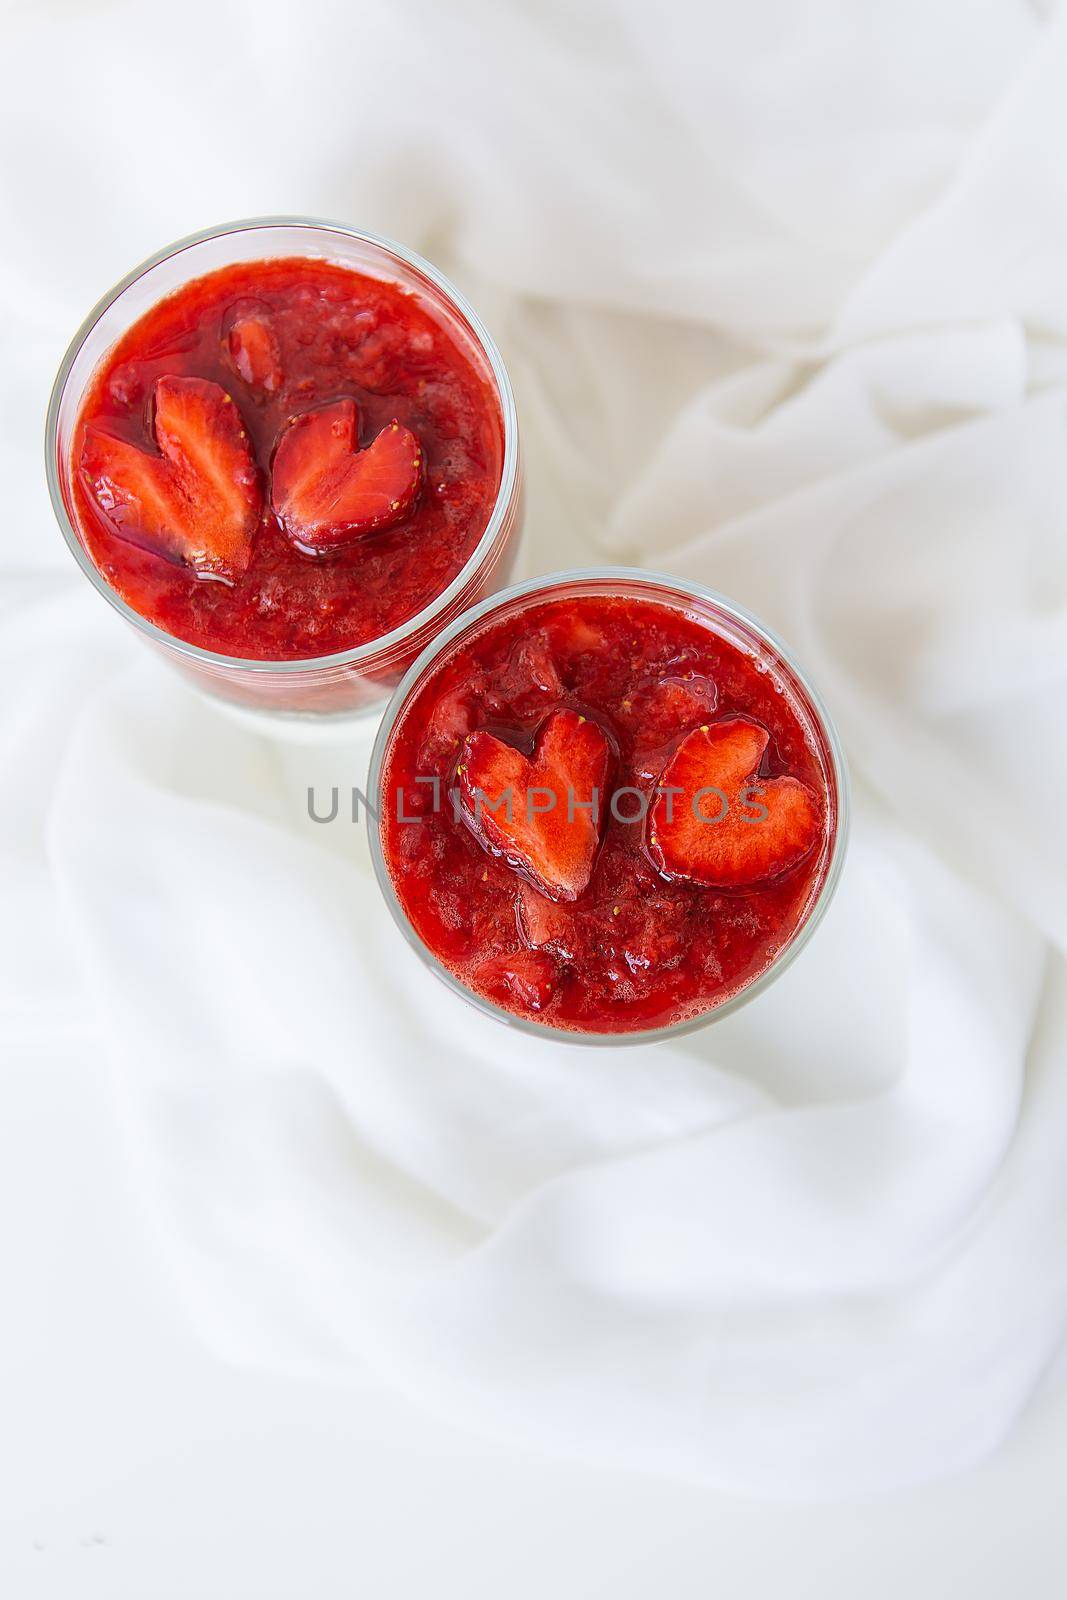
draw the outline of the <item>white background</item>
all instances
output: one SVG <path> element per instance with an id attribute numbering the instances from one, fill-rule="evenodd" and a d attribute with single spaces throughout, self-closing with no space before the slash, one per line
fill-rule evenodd
<path id="1" fill-rule="evenodd" d="M 1067 1384 L 1052 1380 L 993 1462 L 968 1475 L 875 1502 L 814 1506 L 766 1505 L 656 1478 L 590 1469 L 489 1444 L 432 1420 L 363 1374 L 350 1389 L 234 1371 L 204 1357 L 181 1327 L 134 1224 L 104 1074 L 77 1062 L 63 1072 L 39 1060 L 17 1097 L 8 1093 L 0 1143 L 5 1260 L 14 1265 L 4 1312 L 17 1357 L 14 1386 L 5 1386 L 0 1571 L 12 1600 L 141 1600 L 279 1600 L 422 1596 L 605 1597 L 808 1596 L 931 1597 L 1059 1596 L 1067 1550 L 1061 1495 L 1067 1464 Z"/>
<path id="2" fill-rule="evenodd" d="M 837 0 L 752 5 L 195 3 L 180 10 L 54 0 L 4 8 L 11 48 L 0 117 L 4 210 L 0 661 L 3 810 L 0 1084 L 0 1593 L 28 1600 L 287 1600 L 291 1597 L 769 1595 L 1059 1596 L 1067 1551 L 1061 1493 L 1067 1457 L 1065 1122 L 1063 735 L 1067 580 L 1067 26 L 1053 4 Z M 404 239 L 457 277 L 498 336 L 516 384 L 529 466 L 528 573 L 590 560 L 660 564 L 730 591 L 794 642 L 840 715 L 856 782 L 857 833 L 846 886 L 811 951 L 765 1000 L 680 1058 L 632 1059 L 612 1083 L 479 1032 L 398 968 L 369 900 L 351 929 L 336 910 L 366 890 L 358 840 L 308 840 L 298 812 L 307 779 L 335 780 L 336 764 L 240 734 L 163 675 L 73 570 L 50 516 L 39 457 L 47 390 L 71 332 L 103 290 L 166 241 L 214 222 L 271 212 L 332 216 Z M 821 1406 L 783 1316 L 731 1352 L 750 1410 L 731 1436 L 730 1384 L 672 1388 L 669 1335 L 646 1436 L 633 1372 L 606 1388 L 585 1443 L 504 1368 L 478 1392 L 477 1308 L 504 1320 L 508 1296 L 458 1300 L 453 1344 L 398 1354 L 401 1388 L 386 1385 L 359 1315 L 378 1260 L 420 1244 L 383 1197 L 347 1184 L 299 1140 L 328 1089 L 378 1154 L 396 1133 L 387 1092 L 441 1030 L 441 1071 L 413 1127 L 443 1133 L 429 1187 L 514 1249 L 510 1211 L 566 1167 L 622 1160 L 661 1133 L 755 1127 L 753 1147 L 708 1143 L 713 1216 L 727 1242 L 709 1265 L 668 1205 L 642 1245 L 643 1205 L 600 1237 L 579 1203 L 576 1263 L 633 1294 L 673 1268 L 746 1306 L 767 1272 L 813 1296 L 813 1325 L 842 1359 Z M 230 884 L 271 882 L 274 980 L 228 963 L 262 931 L 254 897 L 205 922 L 218 873 Z M 564 1377 L 577 1347 L 549 1293 L 541 1309 Z M 301 951 L 314 1017 L 278 996 Z M 353 976 L 354 1012 L 314 985 L 333 963 Z M 866 1344 L 839 1302 L 878 1294 Z M 238 986 L 232 1007 L 202 976 L 201 955 Z M 757 1139 L 765 1124 L 783 1128 L 782 1162 Z M 630 1465 L 609 1466 L 615 1416 Z"/>
<path id="3" fill-rule="evenodd" d="M 179 1323 L 135 1225 L 103 1073 L 76 1061 L 63 1072 L 38 1059 L 18 1095 L 7 1094 L 0 1142 L 5 1262 L 13 1265 L 5 1298 L 6 1343 L 14 1334 L 15 1384 L 5 1383 L 0 1571 L 12 1600 L 277 1600 L 420 1596 L 611 1597 L 797 1596 L 813 1600 L 964 1594 L 983 1600 L 1019 1593 L 1041 1600 L 1060 1595 L 1067 1548 L 1061 1497 L 1067 1462 L 1067 1384 L 1054 1377 L 993 1462 L 970 1474 L 874 1502 L 812 1506 L 765 1505 L 658 1478 L 588 1469 L 495 1445 L 434 1421 L 363 1375 L 349 1389 L 232 1370 L 204 1357 Z"/>

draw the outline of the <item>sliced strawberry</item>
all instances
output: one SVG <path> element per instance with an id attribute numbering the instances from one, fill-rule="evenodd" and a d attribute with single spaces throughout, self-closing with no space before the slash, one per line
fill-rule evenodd
<path id="1" fill-rule="evenodd" d="M 280 388 L 283 376 L 279 347 L 268 308 L 254 303 L 244 303 L 234 312 L 227 339 L 228 353 L 234 369 L 257 398 L 272 395 Z"/>
<path id="2" fill-rule="evenodd" d="M 436 704 L 428 722 L 426 735 L 420 750 L 420 761 L 426 764 L 423 770 L 428 771 L 445 757 L 456 758 L 458 747 L 467 734 L 476 726 L 503 713 L 505 709 L 496 690 L 490 686 L 482 672 L 467 675 L 461 685 L 442 695 Z"/>
<path id="3" fill-rule="evenodd" d="M 296 417 L 282 435 L 275 454 L 272 481 L 272 506 L 281 524 L 296 544 L 313 552 L 329 550 L 402 521 L 413 509 L 422 478 L 422 452 L 417 438 L 396 420 L 385 427 L 367 449 L 356 452 L 357 409 L 354 400 L 344 399 Z"/>
<path id="4" fill-rule="evenodd" d="M 551 951 L 566 960 L 572 959 L 578 944 L 579 927 L 574 913 L 564 906 L 550 899 L 531 885 L 523 884 L 519 904 L 519 926 L 526 943 L 534 949 Z"/>
<path id="5" fill-rule="evenodd" d="M 223 388 L 208 380 L 165 376 L 155 386 L 154 432 L 161 453 L 157 456 L 95 427 L 87 430 L 80 466 L 102 511 L 118 536 L 193 567 L 200 575 L 233 582 L 248 566 L 261 505 L 259 478 L 249 442 L 236 406 Z"/>
<path id="6" fill-rule="evenodd" d="M 470 697 L 463 688 L 458 688 L 444 696 L 437 702 L 429 722 L 427 743 L 432 748 L 442 754 L 454 749 L 471 730 L 474 713 Z"/>
<path id="7" fill-rule="evenodd" d="M 473 975 L 476 984 L 492 998 L 511 1001 L 530 1011 L 540 1012 L 549 1004 L 558 987 L 560 976 L 558 964 L 550 955 L 534 951 L 520 950 L 510 954 L 494 957 L 480 964 Z"/>
<path id="8" fill-rule="evenodd" d="M 542 629 L 527 637 L 520 639 L 511 652 L 507 666 L 501 679 L 501 689 L 506 696 L 525 716 L 527 709 L 535 711 L 538 705 L 550 704 L 558 700 L 564 689 L 547 636 Z"/>
<path id="9" fill-rule="evenodd" d="M 744 719 L 734 718 L 697 728 L 682 741 L 660 774 L 657 797 L 649 810 L 648 843 L 653 860 L 667 876 L 719 888 L 747 887 L 779 876 L 797 864 L 815 845 L 822 831 L 822 811 L 818 797 L 807 785 L 790 776 L 758 779 L 755 774 L 770 741 L 766 729 Z"/>
<path id="10" fill-rule="evenodd" d="M 655 731 L 669 736 L 691 727 L 697 722 L 709 720 L 717 706 L 717 689 L 715 683 L 703 674 L 688 673 L 659 679 L 650 689 L 641 714 L 642 728 L 646 731 Z"/>
<path id="11" fill-rule="evenodd" d="M 462 747 L 457 776 L 463 818 L 481 844 L 555 900 L 575 901 L 588 885 L 596 853 L 613 755 L 601 727 L 570 710 L 557 710 L 541 725 L 532 759 L 483 729 L 469 734 Z"/>
<path id="12" fill-rule="evenodd" d="M 688 673 L 660 678 L 632 690 L 621 702 L 619 711 L 631 717 L 634 725 L 633 766 L 635 775 L 641 783 L 653 781 L 662 768 L 667 747 L 679 734 L 710 721 L 718 703 L 716 683 L 703 674 Z"/>
<path id="13" fill-rule="evenodd" d="M 170 473 L 161 459 L 128 441 L 112 435 L 95 426 L 87 429 L 81 456 L 81 470 L 114 532 L 127 541 L 164 555 L 176 562 L 183 561 L 182 528 L 188 512 Z"/>

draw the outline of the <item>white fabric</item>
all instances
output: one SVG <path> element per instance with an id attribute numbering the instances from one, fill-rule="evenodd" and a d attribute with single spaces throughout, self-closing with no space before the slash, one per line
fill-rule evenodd
<path id="1" fill-rule="evenodd" d="M 176 14 L 115 3 L 21 9 L 1 113 L 5 161 L 2 718 L 5 1093 L 42 1039 L 57 1052 L 80 1048 L 88 1025 L 115 1064 L 116 1102 L 174 1299 L 229 1358 L 342 1379 L 368 1361 L 433 1407 L 548 1448 L 760 1493 L 809 1496 L 881 1489 L 972 1463 L 1002 1438 L 1059 1348 L 1067 1319 L 1067 821 L 1067 94 L 1067 20 L 1021 0 L 583 6 L 197 3 Z M 456 274 L 497 332 L 516 382 L 530 469 L 526 573 L 590 561 L 635 561 L 704 580 L 755 610 L 792 642 L 838 715 L 855 777 L 854 841 L 838 900 L 810 948 L 765 998 L 677 1045 L 596 1051 L 516 1038 L 449 995 L 411 957 L 380 905 L 360 828 L 310 822 L 305 789 L 362 783 L 366 748 L 289 746 L 237 727 L 169 676 L 75 572 L 52 524 L 39 465 L 44 398 L 66 340 L 94 297 L 168 238 L 225 217 L 284 211 L 334 215 L 402 237 Z"/>

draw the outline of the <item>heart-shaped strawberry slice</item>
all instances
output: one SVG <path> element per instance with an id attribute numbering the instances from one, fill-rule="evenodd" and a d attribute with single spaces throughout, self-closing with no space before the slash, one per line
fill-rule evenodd
<path id="1" fill-rule="evenodd" d="M 205 379 L 167 376 L 157 380 L 154 392 L 154 435 L 160 451 L 158 455 L 94 426 L 86 431 L 80 466 L 92 493 L 116 535 L 195 569 L 200 575 L 232 583 L 248 566 L 261 506 L 260 483 L 251 447 L 235 403 L 222 387 Z"/>
<path id="2" fill-rule="evenodd" d="M 758 779 L 755 775 L 770 740 L 765 728 L 739 717 L 699 727 L 684 738 L 664 768 L 659 780 L 657 796 L 649 810 L 648 843 L 653 860 L 666 876 L 724 889 L 748 887 L 776 878 L 797 864 L 814 846 L 822 833 L 823 815 L 819 799 L 807 785 L 791 776 Z"/>
<path id="3" fill-rule="evenodd" d="M 295 417 L 282 435 L 275 454 L 272 476 L 272 506 L 285 531 L 300 547 L 315 553 L 331 550 L 364 536 L 393 526 L 408 516 L 415 504 L 422 476 L 422 451 L 416 436 L 395 420 L 386 426 L 366 449 L 356 452 L 357 409 L 354 400 L 344 399 Z"/>
<path id="4" fill-rule="evenodd" d="M 463 744 L 456 776 L 464 819 L 482 845 L 522 874 L 555 901 L 575 901 L 589 884 L 599 839 L 607 782 L 614 760 L 602 728 L 571 710 L 557 710 L 542 723 L 531 758 L 484 729 L 469 734 Z"/>

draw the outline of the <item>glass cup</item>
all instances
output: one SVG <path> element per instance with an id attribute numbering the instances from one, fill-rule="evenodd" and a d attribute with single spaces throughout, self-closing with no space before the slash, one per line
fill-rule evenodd
<path id="1" fill-rule="evenodd" d="M 516 552 L 522 517 L 522 477 L 517 419 L 511 385 L 497 348 L 475 311 L 438 270 L 413 252 L 386 239 L 332 222 L 284 217 L 241 221 L 204 231 L 172 244 L 135 269 L 97 304 L 71 342 L 53 386 L 46 426 L 46 473 L 54 511 L 65 540 L 82 571 L 111 606 L 200 690 L 231 705 L 308 724 L 378 714 L 405 670 L 441 629 L 507 581 Z M 503 433 L 503 463 L 497 497 L 482 537 L 460 572 L 427 606 L 391 632 L 353 648 L 320 657 L 288 660 L 261 660 L 221 655 L 170 635 L 130 607 L 101 576 L 78 534 L 70 483 L 70 444 L 82 400 L 102 358 L 140 316 L 188 281 L 234 263 L 292 256 L 323 259 L 411 290 L 448 330 L 486 379 L 499 404 Z"/>
<path id="2" fill-rule="evenodd" d="M 796 958 L 824 916 L 841 875 L 849 825 L 849 785 L 845 758 L 836 729 L 823 701 L 781 640 L 747 611 L 715 592 L 683 580 L 638 569 L 599 568 L 535 578 L 494 595 L 450 623 L 413 663 L 397 688 L 382 719 L 372 753 L 367 791 L 370 848 L 378 883 L 394 919 L 411 948 L 435 976 L 483 1013 L 531 1035 L 577 1044 L 614 1045 L 646 1043 L 687 1033 L 728 1015 L 764 991 Z M 393 800 L 385 791 L 385 776 L 394 734 L 409 702 L 435 669 L 487 624 L 520 617 L 525 610 L 546 600 L 591 595 L 651 600 L 671 607 L 687 618 L 701 622 L 763 664 L 789 697 L 820 756 L 832 822 L 820 872 L 798 925 L 767 966 L 740 989 L 701 1014 L 669 1025 L 622 1032 L 579 1032 L 514 1014 L 467 987 L 428 949 L 407 916 L 388 868 L 381 827 Z"/>

